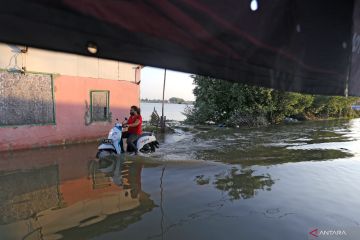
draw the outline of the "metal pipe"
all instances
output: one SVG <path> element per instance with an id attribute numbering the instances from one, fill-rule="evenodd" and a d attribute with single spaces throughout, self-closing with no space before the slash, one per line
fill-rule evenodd
<path id="1" fill-rule="evenodd" d="M 166 76 L 166 70 L 165 68 L 164 75 L 163 91 L 162 102 L 162 109 L 161 124 L 161 131 L 164 132 L 165 132 L 165 126 L 164 111 L 164 98 L 165 92 Z"/>

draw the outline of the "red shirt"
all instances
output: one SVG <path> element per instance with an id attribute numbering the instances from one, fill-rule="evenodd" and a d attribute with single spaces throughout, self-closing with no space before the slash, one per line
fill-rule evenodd
<path id="1" fill-rule="evenodd" d="M 142 119 L 141 115 L 132 115 L 134 116 L 130 116 L 128 120 L 128 124 L 133 124 L 138 119 L 140 124 L 135 127 L 130 127 L 129 125 L 128 131 L 129 133 L 138 134 L 136 135 L 141 135 L 142 133 Z"/>

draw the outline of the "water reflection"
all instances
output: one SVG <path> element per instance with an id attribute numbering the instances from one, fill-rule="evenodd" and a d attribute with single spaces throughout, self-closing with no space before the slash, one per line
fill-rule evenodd
<path id="1" fill-rule="evenodd" d="M 58 166 L 54 165 L 49 166 L 22 172 L 22 171 L 1 172 L 0 175 L 0 225 L 8 224 L 30 218 L 35 218 L 37 213 L 55 206 L 60 205 L 61 200 L 59 190 L 57 185 L 58 181 Z"/>
<path id="2" fill-rule="evenodd" d="M 251 169 L 241 169 L 240 171 L 236 168 L 232 168 L 229 172 L 225 174 L 221 174 L 216 176 L 217 179 L 214 183 L 217 189 L 227 192 L 230 197 L 230 200 L 246 199 L 254 197 L 259 190 L 271 191 L 271 187 L 275 182 L 269 174 L 263 175 L 254 175 L 254 171 Z"/>
<path id="3" fill-rule="evenodd" d="M 233 167 L 228 170 L 219 174 L 215 174 L 215 180 L 213 183 L 216 188 L 227 193 L 230 198 L 228 199 L 231 200 L 246 199 L 254 197 L 259 190 L 271 191 L 271 186 L 276 182 L 271 178 L 270 174 L 265 174 L 255 175 L 255 171 L 251 169 L 240 169 Z M 195 177 L 196 184 L 201 185 L 210 184 L 210 177 L 206 177 L 203 175 L 199 175 Z"/>
<path id="4" fill-rule="evenodd" d="M 83 239 L 93 237 L 115 229 L 120 230 L 135 222 L 139 221 L 144 213 L 151 211 L 155 206 L 154 202 L 150 199 L 150 195 L 141 190 L 141 174 L 143 167 L 141 163 L 125 161 L 124 159 L 109 159 L 105 161 L 88 161 L 87 158 L 82 158 L 83 165 L 82 169 L 86 169 L 87 174 L 80 176 L 76 175 L 77 170 L 82 173 L 81 169 L 73 169 L 74 176 L 62 172 L 71 168 L 71 159 L 46 166 L 35 167 L 37 162 L 33 161 L 33 167 L 26 169 L 15 169 L 8 171 L 1 171 L 0 176 L 0 239 Z"/>

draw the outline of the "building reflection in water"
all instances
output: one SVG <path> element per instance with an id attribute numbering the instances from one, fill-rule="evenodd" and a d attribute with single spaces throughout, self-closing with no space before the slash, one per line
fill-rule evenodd
<path id="1" fill-rule="evenodd" d="M 140 220 L 143 214 L 152 210 L 155 206 L 149 195 L 141 190 L 141 172 L 143 167 L 141 163 L 126 161 L 120 158 L 103 161 L 90 161 L 83 157 L 74 164 L 71 158 L 62 160 L 52 164 L 46 161 L 37 161 L 17 169 L 4 167 L 5 163 L 1 164 L 0 181 L 0 239 L 55 239 L 68 238 L 72 239 L 93 237 L 111 231 L 117 231 L 125 228 L 129 225 Z M 79 168 L 79 161 L 83 163 Z"/>

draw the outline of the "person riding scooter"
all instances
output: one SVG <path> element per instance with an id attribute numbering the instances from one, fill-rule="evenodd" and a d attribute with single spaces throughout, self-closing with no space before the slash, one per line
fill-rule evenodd
<path id="1" fill-rule="evenodd" d="M 133 143 L 141 136 L 142 132 L 142 117 L 140 114 L 140 110 L 141 109 L 136 106 L 131 106 L 130 111 L 130 116 L 128 120 L 124 122 L 124 126 L 129 128 L 128 129 L 128 130 L 122 134 L 122 138 L 120 142 L 121 151 L 122 153 L 124 152 L 123 141 L 122 139 L 127 139 L 127 143 L 133 151 L 135 155 L 139 152 L 138 151 L 137 146 Z"/>

